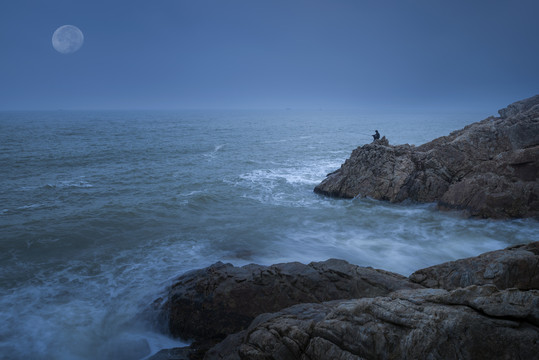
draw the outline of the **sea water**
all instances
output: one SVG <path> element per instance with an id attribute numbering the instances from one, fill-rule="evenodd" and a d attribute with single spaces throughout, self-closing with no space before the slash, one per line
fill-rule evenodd
<path id="1" fill-rule="evenodd" d="M 0 112 L 0 359 L 141 359 L 161 349 L 186 344 L 159 333 L 143 313 L 151 302 L 164 294 L 167 285 L 183 272 L 221 261 L 242 265 L 249 263 L 269 264 L 292 261 L 309 262 L 339 257 L 357 265 L 381 268 L 407 275 L 415 270 L 435 264 L 538 239 L 536 220 L 469 220 L 457 212 L 439 212 L 433 204 L 394 204 L 368 199 L 338 200 L 313 194 L 313 188 L 348 157 L 353 149 L 372 140 L 370 135 L 376 128 L 394 144 L 420 144 L 490 115 L 473 113 L 363 113 L 355 111 L 302 111 L 296 110 L 248 111 L 223 111 Z"/>

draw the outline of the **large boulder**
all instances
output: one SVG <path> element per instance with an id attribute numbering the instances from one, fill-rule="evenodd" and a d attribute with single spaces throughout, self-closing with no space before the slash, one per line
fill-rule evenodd
<path id="1" fill-rule="evenodd" d="M 336 259 L 308 264 L 291 263 L 269 266 L 251 265 L 236 267 L 229 264 L 217 263 L 207 268 L 190 272 L 180 277 L 159 309 L 167 317 L 170 330 L 174 335 L 197 340 L 188 348 L 165 350 L 151 359 L 310 359 L 471 358 L 532 358 L 539 350 L 539 241 L 482 254 L 476 257 L 449 262 L 417 271 L 407 279 L 400 275 L 376 269 L 360 267 Z"/>
<path id="2" fill-rule="evenodd" d="M 440 288 L 451 290 L 472 285 L 494 284 L 498 289 L 516 288 L 522 290 L 539 289 L 539 241 L 527 244 L 509 247 L 505 249 L 485 253 L 478 256 L 444 263 L 419 270 L 410 275 L 410 280 L 429 288 Z"/>
<path id="3" fill-rule="evenodd" d="M 189 272 L 180 277 L 170 289 L 166 300 L 157 302 L 161 307 L 163 318 L 167 319 L 170 332 L 175 336 L 204 342 L 223 338 L 227 335 L 245 329 L 257 315 L 264 313 L 274 312 L 299 303 L 318 303 L 330 300 L 382 296 L 399 289 L 422 288 L 422 286 L 411 282 L 403 276 L 385 271 L 352 265 L 342 260 L 331 259 L 323 262 L 315 262 L 305 265 L 297 262 L 265 266 L 252 264 L 241 267 L 237 267 L 219 262 L 207 268 Z"/>
<path id="4" fill-rule="evenodd" d="M 327 176 L 313 191 L 335 197 L 351 198 L 360 196 L 396 202 L 408 199 L 421 202 L 438 202 L 440 209 L 465 209 L 471 216 L 486 217 L 539 217 L 539 185 L 538 179 L 539 159 L 539 95 L 513 104 L 499 111 L 501 117 L 491 117 L 417 147 L 409 145 L 390 146 L 385 138 L 357 148 L 339 169 Z"/>
<path id="5" fill-rule="evenodd" d="M 442 289 L 422 289 L 397 291 L 385 297 L 367 298 L 320 304 L 300 304 L 273 314 L 265 314 L 256 318 L 248 329 L 229 337 L 206 353 L 205 359 L 254 360 L 270 359 L 281 360 L 303 359 L 307 360 L 341 359 L 500 359 L 533 359 L 539 354 L 539 291 L 499 290 L 492 285 L 470 287 L 449 292 Z"/>

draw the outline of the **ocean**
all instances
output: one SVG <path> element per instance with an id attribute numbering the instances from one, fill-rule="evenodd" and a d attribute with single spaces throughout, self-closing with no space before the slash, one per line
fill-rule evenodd
<path id="1" fill-rule="evenodd" d="M 521 243 L 539 240 L 537 220 L 489 220 L 469 219 L 456 212 L 439 212 L 434 204 L 394 204 L 362 198 L 347 200 L 327 198 L 313 193 L 313 188 L 330 172 L 338 168 L 357 146 L 371 142 L 375 128 L 393 144 L 421 144 L 490 115 L 475 113 L 443 113 L 271 110 L 190 111 L 86 111 L 0 112 L 0 359 L 133 359 L 145 357 L 161 349 L 187 344 L 161 334 L 143 312 L 153 300 L 165 294 L 166 287 L 183 272 L 221 261 L 241 265 L 250 263 L 267 264 L 292 261 L 309 262 L 339 257 L 357 265 L 381 268 L 407 275 L 420 268 Z"/>

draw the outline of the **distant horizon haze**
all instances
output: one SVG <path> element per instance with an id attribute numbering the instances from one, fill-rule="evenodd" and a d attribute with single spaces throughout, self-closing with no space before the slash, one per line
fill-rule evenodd
<path id="1" fill-rule="evenodd" d="M 355 109 L 373 111 L 414 109 L 420 111 L 475 111 L 493 113 L 511 103 L 539 93 L 539 22 L 535 20 L 539 10 L 539 2 L 528 0 L 516 1 L 437 2 L 420 0 L 377 2 L 345 0 L 250 1 L 246 0 L 158 1 L 108 1 L 76 2 L 65 0 L 37 1 L 21 0 L 0 4 L 0 110 L 46 110 L 69 109 L 83 110 L 140 109 Z M 84 46 L 73 54 L 60 54 L 51 45 L 51 36 L 57 28 L 67 24 L 77 26 L 84 33 Z"/>

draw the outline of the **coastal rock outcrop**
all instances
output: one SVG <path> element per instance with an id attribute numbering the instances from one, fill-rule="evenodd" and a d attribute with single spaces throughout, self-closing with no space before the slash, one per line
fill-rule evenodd
<path id="1" fill-rule="evenodd" d="M 499 111 L 500 117 L 491 117 L 417 147 L 409 145 L 389 145 L 385 138 L 357 148 L 339 169 L 329 175 L 313 190 L 317 193 L 334 197 L 351 198 L 360 196 L 396 202 L 408 199 L 420 202 L 437 202 L 440 209 L 458 209 L 467 211 L 471 216 L 500 218 L 513 217 L 539 217 L 539 109 L 539 94 L 531 98 L 517 102 Z"/>
<path id="2" fill-rule="evenodd" d="M 302 304 L 271 314 L 262 315 L 256 318 L 247 330 L 231 336 L 208 352 L 205 359 L 276 359 L 307 359 L 312 360 L 335 359 L 508 359 L 533 359 L 539 352 L 539 291 L 499 290 L 494 285 L 484 285 L 455 290 L 431 289 L 401 290 L 384 297 L 366 298 L 319 304 Z"/>
<path id="3" fill-rule="evenodd" d="M 149 359 L 290 359 L 321 360 L 325 359 L 458 358 L 466 359 L 517 358 L 533 358 L 539 351 L 539 242 L 532 242 L 418 270 L 408 278 L 381 270 L 356 266 L 337 259 L 307 264 L 291 263 L 263 266 L 251 264 L 241 267 L 220 263 L 187 273 L 178 279 L 160 309 L 167 319 L 171 334 L 196 340 L 190 347 L 162 351 Z"/>
<path id="4" fill-rule="evenodd" d="M 331 300 L 382 296 L 399 289 L 423 288 L 423 286 L 409 281 L 406 277 L 386 271 L 352 265 L 343 260 L 331 259 L 323 262 L 315 262 L 305 265 L 297 262 L 265 266 L 252 264 L 241 267 L 237 267 L 219 262 L 207 268 L 189 272 L 180 277 L 171 288 L 166 299 L 161 307 L 162 318 L 167 319 L 170 332 L 178 337 L 200 341 L 220 340 L 229 334 L 245 329 L 258 314 L 277 311 L 299 303 L 318 303 Z"/>
<path id="5" fill-rule="evenodd" d="M 410 280 L 429 288 L 440 288 L 451 290 L 472 285 L 494 284 L 498 289 L 516 288 L 522 290 L 539 289 L 539 241 L 527 244 L 514 246 L 501 250 L 489 252 L 478 256 L 449 262 L 419 270 L 410 275 Z"/>

